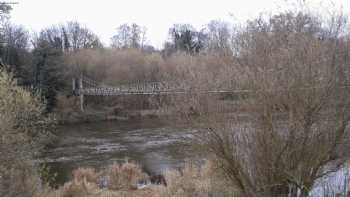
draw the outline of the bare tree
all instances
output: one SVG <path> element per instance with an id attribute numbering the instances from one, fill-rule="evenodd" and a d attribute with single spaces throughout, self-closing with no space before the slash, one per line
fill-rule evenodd
<path id="1" fill-rule="evenodd" d="M 206 47 L 209 52 L 216 52 L 223 53 L 229 55 L 231 50 L 230 45 L 232 35 L 231 34 L 232 30 L 229 28 L 229 24 L 225 22 L 217 20 L 213 20 L 208 24 L 206 28 L 207 40 Z"/>
<path id="2" fill-rule="evenodd" d="M 172 28 L 169 29 L 169 36 L 175 50 L 178 51 L 185 51 L 190 53 L 200 51 L 198 50 L 202 47 L 200 46 L 199 45 L 200 40 L 199 37 L 200 35 L 194 27 L 188 24 L 174 24 Z"/>
<path id="3" fill-rule="evenodd" d="M 70 46 L 71 50 L 76 51 L 80 49 L 94 48 L 98 48 L 102 47 L 102 45 L 99 39 L 96 34 L 95 34 L 90 30 L 88 28 L 81 25 L 77 22 L 68 22 L 66 26 L 61 26 L 61 33 L 63 38 L 62 39 L 66 41 L 65 46 L 67 47 Z"/>
<path id="4" fill-rule="evenodd" d="M 146 40 L 146 28 L 145 28 L 134 23 L 130 25 L 126 24 L 120 25 L 117 29 L 117 34 L 111 38 L 112 44 L 110 45 L 114 48 L 131 48 L 138 49 L 143 47 Z"/>
<path id="5" fill-rule="evenodd" d="M 140 43 L 141 50 L 142 49 L 148 48 L 147 47 L 146 43 L 147 41 L 147 28 L 145 27 L 141 27 Z"/>
<path id="6" fill-rule="evenodd" d="M 183 67 L 183 81 L 192 92 L 183 98 L 173 100 L 177 109 L 183 112 L 182 116 L 196 124 L 203 131 L 198 134 L 202 148 L 210 152 L 216 165 L 235 189 L 237 195 L 247 197 L 274 196 L 305 197 L 309 195 L 317 180 L 344 167 L 349 158 L 350 138 L 348 123 L 350 119 L 349 82 L 349 68 L 350 60 L 347 18 L 340 14 L 332 16 L 330 20 L 324 20 L 307 13 L 286 12 L 266 19 L 262 17 L 248 23 L 234 39 L 235 52 L 231 62 L 231 67 L 223 67 L 215 73 L 209 72 L 201 66 L 197 67 Z M 232 108 L 226 116 L 216 112 L 213 106 L 223 102 L 221 97 L 206 96 L 195 91 L 215 89 L 223 89 L 230 90 L 235 97 L 225 100 L 233 105 L 226 104 L 226 108 Z M 189 63 L 197 61 L 194 57 Z M 223 86 L 224 82 L 230 85 Z"/>
<path id="7" fill-rule="evenodd" d="M 252 91 L 245 104 L 249 109 L 247 125 L 234 124 L 218 132 L 209 130 L 211 149 L 218 157 L 227 176 L 237 187 L 243 196 L 293 196 L 307 197 L 317 179 L 344 166 L 349 157 L 347 150 L 350 144 L 347 124 L 350 119 L 348 98 L 350 91 L 347 85 L 347 81 L 343 74 L 350 61 L 348 54 L 349 49 L 345 37 L 339 33 L 346 27 L 346 20 L 342 15 L 335 18 L 337 25 L 325 27 L 320 20 L 310 15 L 299 13 L 286 13 L 271 17 L 269 21 L 259 19 L 251 22 L 238 38 L 237 45 L 240 53 L 236 60 L 244 71 L 247 82 L 247 86 Z"/>
<path id="8" fill-rule="evenodd" d="M 130 40 L 131 35 L 130 34 L 130 27 L 126 24 L 122 24 L 124 25 L 119 26 L 117 30 L 119 32 L 111 38 L 112 44 L 111 46 L 114 48 L 127 48 L 131 45 Z"/>
<path id="9" fill-rule="evenodd" d="M 102 44 L 99 39 L 97 35 L 87 28 L 88 27 L 83 26 L 77 22 L 67 22 L 67 24 L 55 25 L 44 29 L 40 32 L 42 39 L 44 35 L 44 37 L 51 45 L 61 49 L 63 51 L 73 51 L 75 52 L 81 49 L 97 48 L 101 48 Z M 35 37 L 33 43 L 35 45 Z"/>
<path id="10" fill-rule="evenodd" d="M 29 34 L 27 30 L 23 27 L 14 25 L 10 23 L 5 23 L 3 26 L 3 39 L 4 45 L 0 49 L 0 54 L 4 64 L 8 65 L 9 69 L 14 73 L 16 77 L 24 77 L 25 68 L 24 68 L 26 64 L 30 61 L 28 49 L 29 47 Z"/>
<path id="11" fill-rule="evenodd" d="M 141 44 L 140 45 L 141 41 L 141 27 L 136 24 L 132 24 L 131 27 L 131 48 L 140 48 Z"/>

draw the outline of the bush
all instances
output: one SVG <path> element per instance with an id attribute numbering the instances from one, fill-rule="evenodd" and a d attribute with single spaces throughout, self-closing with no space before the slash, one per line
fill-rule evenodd
<path id="1" fill-rule="evenodd" d="M 249 99 L 240 100 L 241 105 L 249 106 L 252 110 L 247 112 L 244 121 L 240 120 L 240 114 L 236 114 L 234 118 L 223 120 L 224 124 L 211 124 L 202 138 L 208 149 L 215 157 L 218 165 L 229 182 L 237 188 L 239 195 L 247 197 L 264 196 L 279 196 L 302 197 L 308 196 L 316 181 L 331 172 L 336 171 L 345 164 L 349 158 L 350 132 L 347 125 L 350 119 L 349 108 L 349 99 L 348 79 L 347 72 L 350 59 L 348 55 L 342 55 L 349 50 L 348 40 L 341 34 L 336 32 L 343 32 L 348 27 L 343 16 L 333 16 L 332 21 L 337 21 L 337 31 L 329 24 L 322 26 L 324 22 L 314 16 L 303 13 L 282 13 L 265 20 L 260 18 L 249 23 L 247 29 L 243 30 L 236 39 L 239 52 L 237 58 L 242 72 L 246 78 L 250 94 Z"/>
<path id="2" fill-rule="evenodd" d="M 32 161 L 33 157 L 37 155 L 42 147 L 49 141 L 49 132 L 53 126 L 53 119 L 43 116 L 44 107 L 37 97 L 33 97 L 30 93 L 17 86 L 16 83 L 8 73 L 0 70 L 0 153 L 1 157 L 0 164 L 0 196 L 6 197 L 19 196 L 27 197 L 35 196 L 42 188 L 37 166 Z"/>
<path id="3" fill-rule="evenodd" d="M 197 57 L 191 57 L 174 60 L 178 66 L 178 74 L 189 90 L 194 90 L 192 93 L 173 98 L 171 107 L 175 106 L 175 110 L 199 130 L 197 137 L 203 150 L 207 150 L 221 173 L 235 190 L 237 196 L 250 197 L 279 196 L 302 197 L 308 196 L 317 181 L 326 175 L 347 165 L 349 159 L 350 135 L 348 124 L 350 118 L 349 85 L 349 46 L 348 18 L 336 12 L 327 19 L 317 17 L 311 13 L 299 12 L 287 12 L 268 17 L 262 17 L 251 21 L 234 36 L 234 54 L 228 67 L 223 66 L 213 72 Z M 207 90 L 209 89 L 239 91 L 248 93 L 234 101 L 242 110 L 224 116 L 217 108 L 221 108 L 219 98 L 208 94 L 196 94 L 196 90 Z M 227 103 L 223 108 L 232 108 Z"/>

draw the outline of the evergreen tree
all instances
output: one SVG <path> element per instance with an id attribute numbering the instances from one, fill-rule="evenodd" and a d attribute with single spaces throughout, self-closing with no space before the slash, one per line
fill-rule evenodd
<path id="1" fill-rule="evenodd" d="M 49 113 L 55 107 L 57 91 L 63 88 L 64 83 L 63 79 L 62 58 L 63 53 L 62 48 L 62 42 L 61 38 L 57 37 L 53 37 L 46 32 L 42 32 L 35 45 L 35 49 L 33 51 L 34 78 L 34 85 L 40 92 L 43 99 L 47 102 L 46 109 Z"/>

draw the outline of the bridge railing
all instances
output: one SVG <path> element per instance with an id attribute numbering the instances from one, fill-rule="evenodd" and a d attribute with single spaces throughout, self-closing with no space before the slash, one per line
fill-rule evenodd
<path id="1" fill-rule="evenodd" d="M 191 91 L 191 87 L 186 84 L 187 83 L 182 82 L 170 81 L 150 82 L 140 83 L 136 83 L 124 85 L 114 86 L 103 85 L 98 83 L 94 80 L 90 78 L 82 75 L 78 82 L 80 83 L 77 87 L 73 84 L 74 93 L 79 95 L 83 94 L 84 95 L 112 95 L 135 94 L 159 94 L 189 92 Z M 73 81 L 74 83 L 74 78 Z"/>

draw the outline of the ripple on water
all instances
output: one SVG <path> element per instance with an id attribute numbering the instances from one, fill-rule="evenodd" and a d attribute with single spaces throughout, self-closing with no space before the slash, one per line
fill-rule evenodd
<path id="1" fill-rule="evenodd" d="M 176 151 L 183 147 L 177 144 L 187 138 L 191 138 L 192 131 L 185 129 L 172 128 L 171 126 L 165 127 L 157 121 L 144 123 L 143 121 L 140 122 L 135 121 L 125 124 L 120 122 L 110 123 L 103 122 L 91 124 L 62 126 L 58 142 L 45 153 L 43 155 L 45 163 L 52 163 L 53 168 L 62 176 L 59 182 L 67 181 L 73 169 L 80 166 L 85 166 L 104 167 L 109 164 L 115 162 L 121 162 L 128 158 L 139 163 L 144 166 L 157 172 L 168 167 L 175 166 L 188 156 L 182 151 Z"/>
<path id="2" fill-rule="evenodd" d="M 89 138 L 79 138 L 79 141 L 83 143 L 95 143 L 97 144 L 106 143 L 110 141 L 109 139 L 101 138 L 97 138 L 91 137 Z"/>
<path id="3" fill-rule="evenodd" d="M 125 151 L 128 149 L 124 146 L 119 144 L 111 143 L 106 143 L 104 144 L 98 145 L 93 148 L 96 150 L 91 153 L 96 154 L 112 152 L 116 152 Z"/>
<path id="4" fill-rule="evenodd" d="M 172 144 L 178 142 L 178 140 L 176 139 L 162 139 L 164 140 L 159 140 L 147 141 L 144 145 L 144 147 L 154 147 L 166 145 Z"/>
<path id="5" fill-rule="evenodd" d="M 86 159 L 86 157 L 81 155 L 76 155 L 74 156 L 64 156 L 56 158 L 48 158 L 42 159 L 38 162 L 43 163 L 47 163 L 58 162 L 62 162 L 77 161 L 81 160 Z"/>
<path id="6" fill-rule="evenodd" d="M 71 146 L 57 147 L 51 150 L 50 149 L 50 153 L 57 153 L 61 152 L 65 153 L 69 153 L 73 151 L 75 152 L 77 151 L 84 150 L 88 150 L 92 148 L 91 146 L 85 145 L 79 145 L 73 146 L 73 145 Z"/>
<path id="7" fill-rule="evenodd" d="M 132 136 L 127 136 L 123 138 L 125 141 L 130 142 L 140 142 L 145 141 L 145 137 L 143 135 L 143 137 L 138 135 L 134 135 Z"/>

